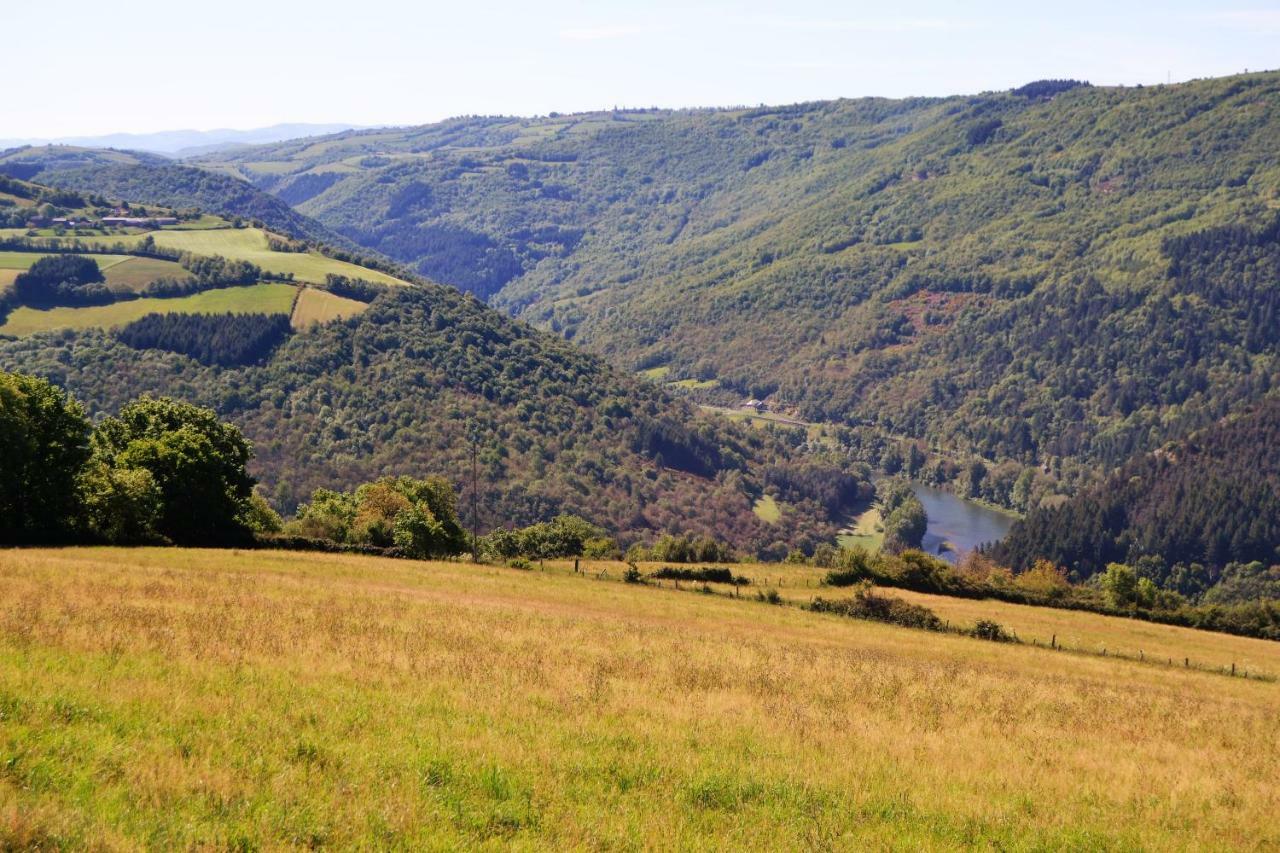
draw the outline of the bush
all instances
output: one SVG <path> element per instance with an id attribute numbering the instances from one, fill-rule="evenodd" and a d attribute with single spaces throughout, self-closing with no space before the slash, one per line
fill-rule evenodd
<path id="1" fill-rule="evenodd" d="M 883 622 L 920 629 L 939 631 L 944 629 L 944 623 L 928 608 L 890 597 L 877 595 L 870 584 L 865 584 L 851 598 L 837 600 L 815 599 L 810 606 L 812 611 Z"/>
<path id="2" fill-rule="evenodd" d="M 1014 637 L 1005 631 L 999 623 L 991 620 L 982 619 L 977 621 L 969 634 L 976 638 L 997 642 L 1015 642 Z"/>
<path id="3" fill-rule="evenodd" d="M 734 575 L 730 569 L 721 567 L 683 568 L 664 566 L 650 575 L 655 579 L 665 579 L 721 583 L 735 585 L 750 585 L 750 580 L 744 577 Z"/>

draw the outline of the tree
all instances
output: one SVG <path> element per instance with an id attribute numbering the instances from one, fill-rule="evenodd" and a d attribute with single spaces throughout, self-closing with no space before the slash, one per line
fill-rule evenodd
<path id="1" fill-rule="evenodd" d="M 156 541 L 160 537 L 157 531 L 163 512 L 163 495 L 151 471 L 141 468 L 115 468 L 96 460 L 84 472 L 80 480 L 85 522 L 91 537 L 114 544 L 138 544 Z"/>
<path id="2" fill-rule="evenodd" d="M 95 430 L 92 442 L 95 455 L 102 463 L 116 469 L 144 469 L 152 475 L 163 499 L 156 532 L 178 544 L 221 544 L 249 537 L 250 531 L 245 521 L 254 482 L 245 469 L 253 449 L 236 427 L 219 421 L 214 411 L 170 399 L 144 397 L 123 407 L 118 418 L 109 418 Z"/>
<path id="3" fill-rule="evenodd" d="M 71 254 L 44 256 L 35 261 L 28 270 L 15 277 L 12 291 L 16 300 L 23 304 L 40 307 L 64 304 L 98 304 L 111 301 L 115 297 L 104 284 L 104 277 L 96 262 L 92 258 Z"/>
<path id="4" fill-rule="evenodd" d="M 1112 562 L 1108 565 L 1101 582 L 1104 589 L 1112 606 L 1118 609 L 1130 607 L 1136 604 L 1138 589 L 1138 576 L 1132 568 L 1126 565 Z"/>
<path id="5" fill-rule="evenodd" d="M 79 497 L 77 478 L 89 455 L 88 443 L 89 425 L 79 405 L 62 391 L 41 379 L 20 374 L 0 373 L 0 543 L 61 542 L 72 536 L 78 527 Z"/>

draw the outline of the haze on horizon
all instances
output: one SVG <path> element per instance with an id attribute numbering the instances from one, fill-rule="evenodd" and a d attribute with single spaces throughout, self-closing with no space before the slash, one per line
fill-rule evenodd
<path id="1" fill-rule="evenodd" d="M 413 125 L 469 113 L 531 115 L 624 107 L 685 107 L 792 102 L 840 97 L 942 95 L 1005 89 L 1039 78 L 1072 77 L 1104 85 L 1150 84 L 1280 67 L 1280 2 L 1173 0 L 1156 13 L 1134 4 L 1090 1 L 1028 13 L 1024 4 L 995 0 L 965 6 L 931 0 L 905 6 L 832 0 L 709 2 L 690 7 L 670 0 L 649 3 L 549 1 L 535 6 L 510 1 L 455 4 L 370 0 L 359 6 L 331 1 L 265 3 L 236 0 L 205 7 L 139 0 L 127 9 L 90 0 L 68 0 L 59 6 L 57 28 L 48 28 L 46 8 L 26 3 L 5 10 L 10 31 L 43 35 L 12 41 L 10 67 L 33 69 L 28 82 L 10 87 L 0 119 L 0 138 L 51 138 L 183 129 L 254 128 L 289 122 L 341 122 L 364 126 Z"/>

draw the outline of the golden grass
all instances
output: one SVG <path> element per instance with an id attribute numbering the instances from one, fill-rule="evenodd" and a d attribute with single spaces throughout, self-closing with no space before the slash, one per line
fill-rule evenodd
<path id="1" fill-rule="evenodd" d="M 1279 844 L 1280 688 L 1273 684 L 920 632 L 721 597 L 574 575 L 560 564 L 547 572 L 327 555 L 155 549 L 68 549 L 0 552 L 0 846 L 209 847 L 596 848 L 1185 848 L 1264 847 Z"/>
<path id="2" fill-rule="evenodd" d="M 367 303 L 337 295 L 329 292 L 303 286 L 294 305 L 291 322 L 294 329 L 304 329 L 316 324 L 357 316 L 369 308 Z"/>

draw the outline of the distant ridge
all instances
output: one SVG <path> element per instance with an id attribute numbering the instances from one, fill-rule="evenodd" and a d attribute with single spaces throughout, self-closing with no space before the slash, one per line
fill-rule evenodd
<path id="1" fill-rule="evenodd" d="M 347 123 L 284 123 L 266 127 L 250 129 L 174 130 L 151 133 L 120 133 L 95 136 L 83 136 L 52 138 L 0 139 L 0 149 L 29 145 L 44 145 L 53 144 L 100 148 L 114 148 L 145 151 L 179 157 L 209 154 L 243 145 L 264 144 L 305 137 L 324 135 L 355 129 L 359 126 Z"/>

